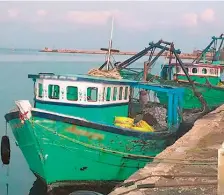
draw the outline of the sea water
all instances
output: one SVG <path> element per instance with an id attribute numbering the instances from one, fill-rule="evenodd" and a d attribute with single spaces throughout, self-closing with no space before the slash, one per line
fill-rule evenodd
<path id="1" fill-rule="evenodd" d="M 52 53 L 43 53 L 36 50 L 18 49 L 13 50 L 9 49 L 0 49 L 0 123 L 0 132 L 1 136 L 5 135 L 6 127 L 4 116 L 7 112 L 15 106 L 14 102 L 17 100 L 27 99 L 32 102 L 34 92 L 33 89 L 33 83 L 31 79 L 28 79 L 28 74 L 36 74 L 40 72 L 52 72 L 62 74 L 80 74 L 87 73 L 92 68 L 99 67 L 105 61 L 105 56 L 101 55 L 66 54 Z M 11 159 L 9 167 L 9 177 L 6 176 L 7 167 L 5 166 L 0 167 L 0 195 L 6 194 L 6 183 L 9 183 L 8 192 L 9 195 L 45 195 L 43 188 L 36 180 L 36 178 L 30 170 L 20 150 L 16 144 L 10 128 L 8 126 L 8 134 L 10 138 L 11 150 Z M 134 67 L 143 67 L 143 63 L 148 57 L 144 57 L 131 66 Z M 131 56 L 114 56 L 117 61 L 123 61 Z M 153 72 L 158 73 L 161 64 L 154 68 Z"/>

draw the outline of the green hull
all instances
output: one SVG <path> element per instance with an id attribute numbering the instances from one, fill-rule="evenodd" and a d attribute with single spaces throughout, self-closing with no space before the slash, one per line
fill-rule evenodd
<path id="1" fill-rule="evenodd" d="M 126 179 L 137 170 L 143 167 L 146 163 L 151 161 L 150 157 L 146 160 L 145 156 L 154 156 L 162 151 L 175 140 L 174 135 L 167 132 L 143 133 L 115 127 L 116 126 L 106 126 L 78 119 L 73 119 L 52 114 L 48 114 L 37 111 L 32 112 L 32 116 L 30 120 L 26 120 L 23 125 L 19 118 L 19 111 L 9 113 L 5 116 L 10 125 L 16 140 L 31 170 L 45 181 L 48 185 L 60 182 L 90 182 L 94 181 L 98 182 L 107 181 L 122 181 Z M 144 155 L 144 158 L 140 158 L 140 155 Z"/>
<path id="2" fill-rule="evenodd" d="M 196 91 L 201 93 L 203 95 L 202 96 L 206 102 L 209 110 L 213 109 L 223 104 L 224 102 L 224 98 L 223 100 L 224 94 L 224 88 L 220 87 L 214 87 L 216 86 L 211 87 L 207 85 L 207 86 L 204 84 L 195 83 L 195 85 Z M 191 86 L 189 83 L 185 83 L 181 82 L 178 83 L 174 81 L 170 81 L 159 79 L 157 79 L 152 82 L 154 82 L 162 84 L 180 87 L 184 87 L 185 88 L 184 93 L 184 102 L 183 109 L 187 109 L 185 110 L 192 109 L 201 109 L 203 106 L 199 100 L 197 96 L 195 96 Z M 168 102 L 168 98 L 166 98 L 163 94 L 159 93 L 157 93 L 157 96 L 162 104 L 166 103 Z"/>
<path id="3" fill-rule="evenodd" d="M 185 82 L 177 82 L 170 80 L 164 80 L 159 77 L 155 77 L 154 75 L 149 74 L 148 76 L 148 80 L 154 83 L 157 83 L 163 85 L 167 85 L 180 87 L 184 87 L 184 96 L 183 109 L 187 110 L 196 109 L 201 109 L 202 107 L 201 103 L 197 97 L 194 94 L 192 87 L 189 83 Z M 210 86 L 206 84 L 201 84 L 196 82 L 200 82 L 204 83 L 207 81 L 206 80 L 202 78 L 198 79 L 193 77 L 190 78 L 196 81 L 195 82 L 195 84 L 196 90 L 201 93 L 206 102 L 209 109 L 213 109 L 223 104 L 224 102 L 224 88 L 216 86 Z M 129 73 L 125 72 L 121 72 L 122 77 L 126 79 L 131 79 L 138 80 L 142 79 L 143 74 L 137 74 L 138 77 L 134 74 Z M 164 93 L 156 92 L 161 104 L 168 104 L 168 97 L 163 95 L 165 94 Z M 211 82 L 216 82 L 214 79 L 208 81 L 212 83 L 210 84 L 214 84 Z"/>

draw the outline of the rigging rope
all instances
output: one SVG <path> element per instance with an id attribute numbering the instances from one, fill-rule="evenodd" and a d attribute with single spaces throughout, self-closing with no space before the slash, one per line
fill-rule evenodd
<path id="1" fill-rule="evenodd" d="M 92 68 L 94 69 L 90 69 L 88 72 L 88 75 L 98 77 L 103 77 L 117 79 L 122 79 L 121 74 L 120 76 L 119 70 L 118 72 L 116 68 L 115 68 L 111 70 L 100 70 L 96 68 Z"/>

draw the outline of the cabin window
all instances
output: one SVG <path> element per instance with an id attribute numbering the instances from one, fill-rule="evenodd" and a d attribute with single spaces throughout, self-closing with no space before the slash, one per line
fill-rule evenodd
<path id="1" fill-rule="evenodd" d="M 88 87 L 87 90 L 87 101 L 92 102 L 96 102 L 98 98 L 98 88 L 94 87 Z"/>
<path id="2" fill-rule="evenodd" d="M 189 72 L 189 69 L 187 68 L 185 68 L 187 73 Z"/>
<path id="3" fill-rule="evenodd" d="M 202 74 L 207 74 L 207 69 L 205 68 L 202 69 Z"/>
<path id="4" fill-rule="evenodd" d="M 218 69 L 215 69 L 215 75 L 218 75 Z"/>
<path id="5" fill-rule="evenodd" d="M 220 79 L 223 83 L 224 79 L 224 70 L 221 69 L 220 75 Z"/>
<path id="6" fill-rule="evenodd" d="M 102 101 L 106 100 L 105 99 L 105 86 L 103 89 L 102 97 Z"/>
<path id="7" fill-rule="evenodd" d="M 210 70 L 210 74 L 215 74 L 215 70 L 213 68 L 211 69 Z"/>
<path id="8" fill-rule="evenodd" d="M 123 92 L 123 87 L 120 87 L 119 92 L 119 100 L 122 100 Z"/>
<path id="9" fill-rule="evenodd" d="M 178 73 L 182 72 L 181 71 L 180 67 L 176 67 L 176 72 Z"/>
<path id="10" fill-rule="evenodd" d="M 43 84 L 42 83 L 38 83 L 38 97 L 42 98 L 43 96 Z"/>
<path id="11" fill-rule="evenodd" d="M 128 87 L 125 87 L 124 99 L 127 100 L 128 96 Z"/>
<path id="12" fill-rule="evenodd" d="M 111 93 L 111 87 L 107 87 L 106 96 L 106 101 L 110 101 Z"/>
<path id="13" fill-rule="evenodd" d="M 67 86 L 67 91 L 66 89 L 67 93 L 67 100 L 72 101 L 77 101 L 78 99 L 78 88 L 73 86 Z"/>
<path id="14" fill-rule="evenodd" d="M 114 87 L 113 92 L 113 101 L 116 101 L 117 95 L 117 87 Z"/>
<path id="15" fill-rule="evenodd" d="M 197 68 L 193 68 L 192 71 L 192 73 L 197 73 Z"/>
<path id="16" fill-rule="evenodd" d="M 48 97 L 51 99 L 59 99 L 60 91 L 60 87 L 57 85 L 48 85 Z"/>

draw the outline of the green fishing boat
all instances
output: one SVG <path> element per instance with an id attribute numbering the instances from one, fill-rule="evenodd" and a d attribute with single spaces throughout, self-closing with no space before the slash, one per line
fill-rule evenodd
<path id="1" fill-rule="evenodd" d="M 49 186 L 53 186 L 90 184 L 120 182 L 126 179 L 137 170 L 145 166 L 146 163 L 152 161 L 153 157 L 162 151 L 176 140 L 176 136 L 179 131 L 182 120 L 182 115 L 183 97 L 184 89 L 179 88 L 122 79 L 115 79 L 86 75 L 56 75 L 52 73 L 42 73 L 28 76 L 34 83 L 34 102 L 32 106 L 28 99 L 15 101 L 16 107 L 4 116 L 10 126 L 16 141 L 26 160 L 31 170 L 37 177 L 42 179 Z M 169 99 L 168 103 L 163 105 L 166 111 L 164 120 L 166 126 L 159 125 L 159 119 L 157 124 L 150 122 L 149 116 L 150 112 L 141 114 L 143 118 L 137 119 L 140 114 L 135 111 L 139 103 L 134 96 L 135 90 L 151 93 L 162 93 Z M 153 96 L 146 101 L 139 101 L 146 103 L 151 102 L 151 105 L 158 105 Z"/>
<path id="2" fill-rule="evenodd" d="M 134 80 L 142 80 L 143 78 L 147 81 L 163 85 L 170 85 L 185 88 L 184 97 L 184 110 L 190 110 L 194 109 L 197 110 L 203 108 L 203 110 L 210 110 L 215 108 L 224 103 L 224 98 L 223 100 L 224 92 L 224 56 L 223 43 L 224 37 L 222 35 L 218 37 L 213 37 L 211 42 L 201 53 L 198 57 L 191 62 L 183 63 L 181 59 L 179 58 L 180 50 L 175 50 L 173 44 L 162 40 L 156 43 L 150 43 L 149 46 L 134 56 L 120 63 L 118 63 L 116 67 L 124 78 Z M 152 73 L 151 71 L 157 60 L 166 50 L 169 61 L 170 62 L 162 64 L 160 74 L 157 75 Z M 127 67 L 149 52 L 151 53 L 149 60 L 145 62 L 145 67 L 140 69 L 132 68 Z M 162 104 L 168 101 L 166 97 L 157 93 L 157 96 Z M 162 49 L 154 58 L 153 57 L 155 49 Z M 172 63 L 173 58 L 175 58 L 177 62 Z"/>

